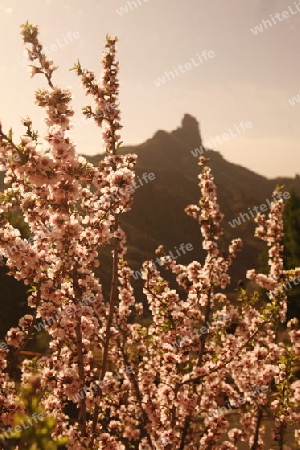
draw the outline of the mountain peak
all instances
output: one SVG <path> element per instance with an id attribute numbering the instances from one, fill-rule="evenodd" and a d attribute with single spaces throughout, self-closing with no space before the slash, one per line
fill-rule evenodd
<path id="1" fill-rule="evenodd" d="M 191 115 L 186 113 L 183 118 L 181 122 L 182 128 L 190 129 L 195 129 L 199 130 L 199 124 L 195 117 L 191 116 Z"/>
<path id="2" fill-rule="evenodd" d="M 191 115 L 186 113 L 183 118 L 181 122 L 181 127 L 179 127 L 175 130 L 171 132 L 171 135 L 176 138 L 179 139 L 190 147 L 191 149 L 196 148 L 202 145 L 202 141 L 200 131 L 200 127 L 198 121 Z"/>

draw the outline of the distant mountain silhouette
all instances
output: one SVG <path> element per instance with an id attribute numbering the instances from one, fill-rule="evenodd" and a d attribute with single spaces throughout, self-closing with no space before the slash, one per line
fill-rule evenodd
<path id="1" fill-rule="evenodd" d="M 200 193 L 197 179 L 201 169 L 198 164 L 198 157 L 193 156 L 192 151 L 203 146 L 198 121 L 189 114 L 185 114 L 180 127 L 169 133 L 162 130 L 157 131 L 152 138 L 137 146 L 126 146 L 121 149 L 122 153 L 135 153 L 139 156 L 135 172 L 140 178 L 145 173 L 154 172 L 155 179 L 139 187 L 135 192 L 132 210 L 122 216 L 121 222 L 127 234 L 128 244 L 128 262 L 135 271 L 140 270 L 144 259 L 156 259 L 155 250 L 161 243 L 167 252 L 174 251 L 175 245 L 178 249 L 181 244 L 193 244 L 193 250 L 178 258 L 178 262 L 185 264 L 193 260 L 203 261 L 205 254 L 201 245 L 201 236 L 198 223 L 184 213 L 185 207 L 192 203 L 198 204 Z M 239 165 L 226 161 L 219 152 L 203 149 L 203 153 L 210 158 L 210 163 L 218 190 L 218 199 L 221 210 L 225 215 L 223 222 L 224 234 L 220 241 L 222 251 L 226 252 L 231 239 L 241 237 L 244 244 L 243 251 L 238 255 L 231 272 L 233 289 L 239 279 L 245 279 L 246 270 L 258 267 L 258 256 L 265 245 L 253 236 L 255 227 L 254 219 L 242 221 L 240 225 L 233 228 L 227 223 L 238 217 L 240 213 L 249 213 L 248 208 L 252 209 L 270 199 L 277 184 L 285 184 L 285 190 L 293 189 L 300 194 L 300 177 L 269 179 Z M 103 252 L 104 261 L 99 268 L 99 275 L 108 288 L 109 282 L 109 273 L 111 265 L 109 261 L 109 252 L 106 248 Z M 103 158 L 103 154 L 84 157 L 95 165 Z M 3 171 L 0 175 L 0 188 L 3 189 Z M 139 278 L 135 283 L 140 289 L 141 285 Z"/>
<path id="2" fill-rule="evenodd" d="M 184 208 L 191 203 L 199 204 L 200 190 L 198 183 L 198 175 L 201 169 L 198 164 L 198 157 L 194 157 L 191 152 L 202 145 L 198 121 L 189 114 L 185 114 L 180 127 L 169 133 L 162 130 L 157 131 L 152 138 L 140 145 L 123 147 L 122 153 L 136 153 L 138 157 L 136 172 L 138 176 L 153 171 L 156 179 L 136 189 L 132 211 L 123 216 L 122 223 L 127 233 L 129 248 L 128 258 L 133 270 L 139 270 L 144 259 L 155 259 L 155 248 L 162 243 L 167 252 L 184 243 L 192 243 L 194 250 L 178 258 L 179 262 L 186 263 L 194 259 L 202 261 L 205 255 L 201 246 L 201 236 L 197 222 L 184 214 Z M 240 213 L 249 213 L 248 206 L 253 212 L 253 207 L 265 203 L 266 199 L 271 200 L 273 191 L 277 184 L 284 184 L 287 191 L 292 187 L 300 194 L 300 177 L 269 179 L 239 165 L 226 161 L 218 151 L 204 150 L 204 154 L 210 158 L 210 163 L 215 179 L 220 207 L 225 216 L 223 221 L 224 233 L 222 251 L 226 252 L 229 241 L 234 238 L 241 237 L 244 244 L 243 251 L 239 254 L 231 273 L 234 288 L 237 280 L 245 278 L 246 269 L 258 267 L 258 256 L 264 246 L 263 242 L 254 237 L 255 224 L 252 217 L 234 228 L 227 223 L 238 217 Z M 103 154 L 90 157 L 86 156 L 89 161 L 96 163 L 102 159 Z"/>

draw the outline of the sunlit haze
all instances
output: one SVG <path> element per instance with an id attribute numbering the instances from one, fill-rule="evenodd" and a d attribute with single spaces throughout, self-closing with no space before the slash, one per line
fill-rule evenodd
<path id="1" fill-rule="evenodd" d="M 120 99 L 123 125 L 122 138 L 125 144 L 137 144 L 151 138 L 158 129 L 169 131 L 179 127 L 184 113 L 189 113 L 199 120 L 204 144 L 219 151 L 226 159 L 268 177 L 293 176 L 300 171 L 299 141 L 300 137 L 300 3 L 289 0 L 269 0 L 264 2 L 256 0 L 129 0 L 13 0 L 0 2 L 0 44 L 1 52 L 0 75 L 1 94 L 0 117 L 6 131 L 11 125 L 18 138 L 22 131 L 19 119 L 28 115 L 32 118 L 36 129 L 43 130 L 43 112 L 34 102 L 34 90 L 45 85 L 45 81 L 41 75 L 30 78 L 20 36 L 20 25 L 27 21 L 40 27 L 40 38 L 48 54 L 59 67 L 54 76 L 54 82 L 62 87 L 71 86 L 74 93 L 75 123 L 73 134 L 79 153 L 92 155 L 103 152 L 101 133 L 93 123 L 86 122 L 81 112 L 82 107 L 92 102 L 82 94 L 80 82 L 74 71 L 68 71 L 79 58 L 84 68 L 89 68 L 100 74 L 100 60 L 106 34 L 119 36 L 118 57 L 120 61 Z"/>

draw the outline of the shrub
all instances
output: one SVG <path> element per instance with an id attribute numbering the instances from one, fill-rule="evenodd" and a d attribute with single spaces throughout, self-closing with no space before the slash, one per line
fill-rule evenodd
<path id="1" fill-rule="evenodd" d="M 72 124 L 71 91 L 53 85 L 54 63 L 47 58 L 39 41 L 37 26 L 27 23 L 21 28 L 33 75 L 43 73 L 50 87 L 36 92 L 36 103 L 45 110 L 47 129 L 45 139 L 40 139 L 29 118 L 23 120 L 26 132 L 18 145 L 0 126 L 0 161 L 6 173 L 5 182 L 11 185 L 0 199 L 0 248 L 11 275 L 29 286 L 28 304 L 33 311 L 20 320 L 18 326 L 8 330 L 5 348 L 1 348 L 1 417 L 3 433 L 27 414 L 40 408 L 49 420 L 42 423 L 43 439 L 48 436 L 49 444 L 39 440 L 39 447 L 53 448 L 64 438 L 68 449 L 208 449 L 236 449 L 244 441 L 251 450 L 267 448 L 264 424 L 267 414 L 273 421 L 273 441 L 280 450 L 287 450 L 286 439 L 292 424 L 299 424 L 299 382 L 294 379 L 293 371 L 299 352 L 298 320 L 294 319 L 288 323 L 289 342 L 281 343 L 278 333 L 286 315 L 286 295 L 282 286 L 300 270 L 283 271 L 281 238 L 283 203 L 279 196 L 274 200 L 268 218 L 258 214 L 257 236 L 268 242 L 270 273 L 260 275 L 251 269 L 246 276 L 268 291 L 270 301 L 262 302 L 256 294 L 249 295 L 241 286 L 234 305 L 222 291 L 230 284 L 229 269 L 241 245 L 240 239 L 233 240 L 226 255 L 220 252 L 218 242 L 222 232 L 221 223 L 223 216 L 219 209 L 213 175 L 203 155 L 199 159 L 201 197 L 198 205 L 187 206 L 186 213 L 198 221 L 207 255 L 203 263 L 194 261 L 187 265 L 179 264 L 160 247 L 157 251 L 162 265 L 173 273 L 180 288 L 181 295 L 169 287 L 152 261 L 143 264 L 144 290 L 152 316 L 150 326 L 141 326 L 142 305 L 135 301 L 131 280 L 132 271 L 126 261 L 126 238 L 121 226 L 121 215 L 131 208 L 136 156 L 120 153 L 120 112 L 118 104 L 118 63 L 116 59 L 116 38 L 107 37 L 104 56 L 102 82 L 97 81 L 94 72 L 82 69 L 79 61 L 73 68 L 81 79 L 86 94 L 92 96 L 96 106 L 84 107 L 84 113 L 102 127 L 106 153 L 101 163 L 94 166 L 78 155 L 68 133 Z M 20 355 L 37 329 L 40 321 L 51 337 L 47 354 L 33 360 L 21 360 Z M 106 245 L 111 245 L 112 275 L 110 295 L 106 298 L 95 272 L 99 264 L 99 250 Z M 20 209 L 33 237 L 30 241 L 21 238 L 20 232 L 9 223 L 5 215 L 17 205 Z M 19 382 L 33 385 L 38 399 L 30 411 L 19 386 Z M 41 436 L 37 425 L 37 433 L 22 435 L 15 448 L 31 448 L 33 436 Z M 231 411 L 237 412 L 238 426 L 232 425 L 229 419 Z M 16 361 L 20 363 L 20 376 L 11 373 Z M 38 376 L 38 383 L 31 379 Z"/>

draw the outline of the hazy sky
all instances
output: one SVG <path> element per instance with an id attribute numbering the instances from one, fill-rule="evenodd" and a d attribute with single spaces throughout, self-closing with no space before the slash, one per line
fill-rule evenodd
<path id="1" fill-rule="evenodd" d="M 1 51 L 0 72 L 1 99 L 0 116 L 5 130 L 12 126 L 18 136 L 22 131 L 18 119 L 28 115 L 34 119 L 35 128 L 43 129 L 43 111 L 34 104 L 34 90 L 46 86 L 41 74 L 31 79 L 27 71 L 19 30 L 20 24 L 28 21 L 39 25 L 41 40 L 46 47 L 55 44 L 58 48 L 48 55 L 60 66 L 53 81 L 62 87 L 72 86 L 76 113 L 74 135 L 79 153 L 94 154 L 103 151 L 99 130 L 90 122 L 85 123 L 80 108 L 91 103 L 81 92 L 80 82 L 75 73 L 68 70 L 79 57 L 83 67 L 100 72 L 99 62 L 106 34 L 119 36 L 118 55 L 121 66 L 120 79 L 121 83 L 122 137 L 125 144 L 140 143 L 151 137 L 159 129 L 170 131 L 179 126 L 184 113 L 191 113 L 200 123 L 204 143 L 212 143 L 212 139 L 225 133 L 238 136 L 221 139 L 212 147 L 221 152 L 225 158 L 269 177 L 300 174 L 299 142 L 300 138 L 300 102 L 292 106 L 288 100 L 300 93 L 300 0 L 135 0 L 136 8 L 133 1 L 120 0 L 0 0 L 0 47 Z M 155 82 L 167 72 L 174 72 L 158 87 Z M 252 127 L 243 131 L 239 126 L 241 121 L 251 121 Z M 213 57 L 199 58 L 204 51 L 212 51 Z M 262 30 L 255 35 L 251 30 L 260 25 Z M 121 14 L 122 6 L 128 9 Z"/>

